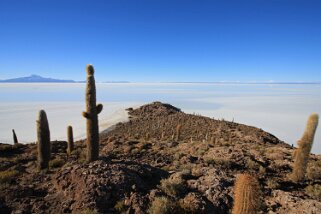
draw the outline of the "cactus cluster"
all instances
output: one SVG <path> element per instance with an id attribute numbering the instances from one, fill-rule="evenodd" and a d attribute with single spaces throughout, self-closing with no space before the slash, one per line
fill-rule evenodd
<path id="1" fill-rule="evenodd" d="M 96 90 L 94 74 L 94 67 L 91 65 L 87 65 L 86 69 L 87 73 L 87 81 L 85 97 L 86 97 L 86 110 L 87 111 L 83 112 L 83 117 L 87 118 L 86 119 L 87 133 L 87 143 L 86 141 L 87 149 L 87 162 L 89 162 L 97 160 L 99 156 L 99 134 L 98 115 L 102 110 L 104 105 L 100 104 L 96 105 Z"/>
<path id="2" fill-rule="evenodd" d="M 49 162 L 51 154 L 50 135 L 49 125 L 48 122 L 46 113 L 43 109 L 39 111 L 39 116 L 37 122 L 37 135 L 38 139 L 37 143 L 38 147 L 38 169 L 40 170 L 49 168 Z"/>
<path id="3" fill-rule="evenodd" d="M 296 151 L 295 150 L 294 161 L 294 165 L 293 169 L 292 176 L 293 181 L 297 182 L 303 180 L 305 176 L 307 166 L 309 158 L 309 156 L 313 143 L 315 133 L 317 128 L 318 122 L 318 118 L 319 118 L 318 114 L 314 113 L 315 114 L 311 114 L 309 118 L 303 135 L 299 141 L 297 143 L 298 147 Z"/>
<path id="4" fill-rule="evenodd" d="M 94 69 L 92 65 L 87 65 L 86 69 L 87 71 L 86 103 L 86 111 L 82 114 L 86 118 L 87 124 L 87 161 L 90 162 L 98 159 L 99 153 L 99 136 L 98 115 L 102 110 L 103 106 L 100 104 L 96 105 L 96 91 L 94 75 Z M 37 122 L 37 142 L 38 158 L 37 156 L 38 168 L 39 170 L 48 169 L 51 154 L 50 133 L 49 126 L 46 113 L 44 110 L 39 110 L 39 116 Z M 73 130 L 71 126 L 67 126 L 67 154 L 70 155 L 74 148 Z M 12 130 L 13 134 L 14 144 L 18 143 L 17 137 L 14 130 Z"/>

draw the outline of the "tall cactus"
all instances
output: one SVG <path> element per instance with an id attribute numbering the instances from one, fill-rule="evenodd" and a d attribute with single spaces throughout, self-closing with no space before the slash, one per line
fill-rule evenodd
<path id="1" fill-rule="evenodd" d="M 50 132 L 47 118 L 46 114 L 44 110 L 40 110 L 39 112 L 39 116 L 37 122 L 37 131 L 38 143 L 37 141 L 38 149 L 38 169 L 42 170 L 43 169 L 48 169 L 51 152 L 50 137 Z"/>
<path id="2" fill-rule="evenodd" d="M 99 156 L 99 132 L 98 119 L 98 115 L 102 110 L 104 105 L 100 104 L 96 105 L 96 89 L 94 75 L 94 70 L 93 66 L 89 64 L 86 68 L 87 72 L 86 98 L 86 112 L 82 112 L 84 118 L 85 116 L 87 123 L 87 161 L 89 162 L 97 160 Z"/>
<path id="3" fill-rule="evenodd" d="M 67 153 L 69 156 L 74 149 L 74 145 L 73 132 L 72 126 L 68 126 L 67 129 Z"/>
<path id="4" fill-rule="evenodd" d="M 18 144 L 18 140 L 14 129 L 12 129 L 13 135 L 13 137 L 14 145 Z"/>
<path id="5" fill-rule="evenodd" d="M 261 193 L 259 184 L 256 178 L 248 174 L 242 174 L 237 177 L 236 182 L 234 188 L 234 204 L 232 212 L 232 214 L 257 214 L 261 206 L 262 202 L 262 195 Z"/>
<path id="6" fill-rule="evenodd" d="M 307 166 L 310 152 L 312 147 L 313 142 L 318 123 L 318 118 L 319 118 L 318 114 L 314 113 L 315 114 L 311 114 L 309 118 L 303 135 L 299 141 L 297 142 L 298 146 L 297 150 L 295 150 L 294 162 L 294 166 L 292 174 L 292 180 L 296 182 L 300 181 L 304 179 Z"/>

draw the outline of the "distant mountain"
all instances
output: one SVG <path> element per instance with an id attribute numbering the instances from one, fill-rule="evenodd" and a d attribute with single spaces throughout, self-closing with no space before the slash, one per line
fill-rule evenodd
<path id="1" fill-rule="evenodd" d="M 38 75 L 33 75 L 26 77 L 22 77 L 10 79 L 4 80 L 0 80 L 0 82 L 13 83 L 75 83 L 75 81 L 73 80 L 65 80 L 57 79 L 42 77 Z"/>

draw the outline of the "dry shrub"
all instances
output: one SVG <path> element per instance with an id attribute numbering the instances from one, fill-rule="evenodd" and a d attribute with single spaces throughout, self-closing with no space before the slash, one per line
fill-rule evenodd
<path id="1" fill-rule="evenodd" d="M 114 208 L 118 213 L 122 213 L 126 211 L 126 207 L 125 202 L 124 200 L 122 200 L 118 201 L 115 205 Z"/>
<path id="2" fill-rule="evenodd" d="M 0 173 L 0 184 L 9 183 L 19 174 L 19 172 L 15 170 L 6 170 L 1 172 Z"/>
<path id="3" fill-rule="evenodd" d="M 206 213 L 206 203 L 202 198 L 201 194 L 197 194 L 197 193 L 192 192 L 188 194 L 185 197 L 179 201 L 180 206 L 184 212 L 183 213 L 193 214 Z"/>
<path id="4" fill-rule="evenodd" d="M 196 166 L 191 168 L 191 175 L 197 177 L 199 177 L 203 175 L 203 172 L 201 167 L 196 165 Z"/>
<path id="5" fill-rule="evenodd" d="M 259 169 L 259 175 L 264 176 L 266 175 L 266 169 L 262 166 L 260 166 Z"/>
<path id="6" fill-rule="evenodd" d="M 88 208 L 83 210 L 82 209 L 81 214 L 99 214 L 99 212 L 95 209 L 90 209 Z"/>
<path id="7" fill-rule="evenodd" d="M 182 178 L 167 178 L 169 179 L 165 179 L 161 180 L 160 189 L 169 196 L 173 197 L 177 197 L 184 193 L 186 191 L 185 182 Z"/>
<path id="8" fill-rule="evenodd" d="M 52 168 L 57 168 L 62 167 L 65 163 L 65 161 L 63 159 L 57 158 L 52 160 L 49 162 L 49 167 Z"/>
<path id="9" fill-rule="evenodd" d="M 181 209 L 177 202 L 170 199 L 166 197 L 156 197 L 152 202 L 148 210 L 148 213 L 153 214 L 168 214 L 179 213 L 180 209 Z"/>
<path id="10" fill-rule="evenodd" d="M 22 144 L 16 144 L 12 145 L 8 144 L 4 144 L 0 143 L 0 157 L 10 157 L 15 154 L 19 153 L 21 148 L 25 146 Z"/>
<path id="11" fill-rule="evenodd" d="M 319 160 L 317 161 L 315 161 L 309 162 L 307 169 L 307 174 L 306 174 L 308 178 L 308 179 L 313 180 L 320 180 L 321 178 L 321 161 Z"/>
<path id="12" fill-rule="evenodd" d="M 275 189 L 279 188 L 280 185 L 279 184 L 275 178 L 269 178 L 267 181 L 267 187 L 271 189 Z"/>
<path id="13" fill-rule="evenodd" d="M 321 185 L 317 184 L 313 185 L 310 185 L 305 188 L 305 193 L 312 198 L 317 200 L 321 200 Z"/>
<path id="14" fill-rule="evenodd" d="M 284 155 L 283 152 L 276 151 L 274 150 L 270 150 L 274 152 L 271 152 L 266 154 L 266 157 L 271 160 L 282 160 L 284 159 Z"/>
<path id="15" fill-rule="evenodd" d="M 231 167 L 232 165 L 232 164 L 231 160 L 226 158 L 227 157 L 214 157 L 216 158 L 211 158 L 206 160 L 206 161 L 208 165 L 212 165 L 214 166 L 219 165 L 223 168 L 227 169 Z"/>
<path id="16" fill-rule="evenodd" d="M 260 165 L 255 161 L 251 159 L 248 159 L 246 165 L 248 169 L 255 170 L 259 170 Z"/>
<path id="17" fill-rule="evenodd" d="M 86 158 L 86 152 L 84 148 L 79 147 L 75 149 L 71 152 L 71 155 L 73 155 L 77 157 L 77 159 L 84 160 L 85 162 Z"/>
<path id="18" fill-rule="evenodd" d="M 141 151 L 137 148 L 135 148 L 131 150 L 131 154 L 134 155 L 139 154 Z"/>

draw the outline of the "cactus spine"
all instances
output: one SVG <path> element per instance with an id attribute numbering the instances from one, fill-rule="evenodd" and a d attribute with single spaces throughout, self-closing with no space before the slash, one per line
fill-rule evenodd
<path id="1" fill-rule="evenodd" d="M 261 206 L 262 201 L 261 198 L 261 193 L 259 184 L 256 178 L 248 174 L 242 174 L 237 177 L 236 182 L 234 188 L 234 204 L 232 212 L 232 214 L 257 214 Z"/>
<path id="2" fill-rule="evenodd" d="M 74 149 L 74 145 L 73 132 L 72 126 L 68 126 L 67 129 L 67 153 L 69 156 Z"/>
<path id="3" fill-rule="evenodd" d="M 14 129 L 12 129 L 13 135 L 13 137 L 14 145 L 18 144 L 18 140 Z"/>
<path id="4" fill-rule="evenodd" d="M 94 69 L 92 65 L 87 65 L 86 70 L 87 70 L 87 74 L 86 97 L 86 111 L 82 113 L 84 118 L 85 116 L 87 123 L 87 161 L 89 162 L 97 160 L 99 156 L 99 133 L 98 118 L 98 114 L 102 111 L 103 105 L 101 104 L 96 105 L 96 91 L 94 75 Z"/>
<path id="5" fill-rule="evenodd" d="M 318 118 L 319 118 L 318 114 L 314 113 L 310 115 L 310 116 L 307 123 L 306 128 L 303 135 L 299 141 L 297 142 L 298 146 L 299 147 L 295 150 L 294 161 L 294 166 L 292 174 L 292 180 L 296 182 L 300 181 L 304 179 L 307 166 L 310 152 L 312 147 L 313 142 L 318 123 Z"/>
<path id="6" fill-rule="evenodd" d="M 50 132 L 47 118 L 46 114 L 44 110 L 40 110 L 42 111 L 39 111 L 39 116 L 37 122 L 37 134 L 38 140 L 37 144 L 38 148 L 38 169 L 40 170 L 44 169 L 48 169 L 51 152 L 50 137 Z"/>

